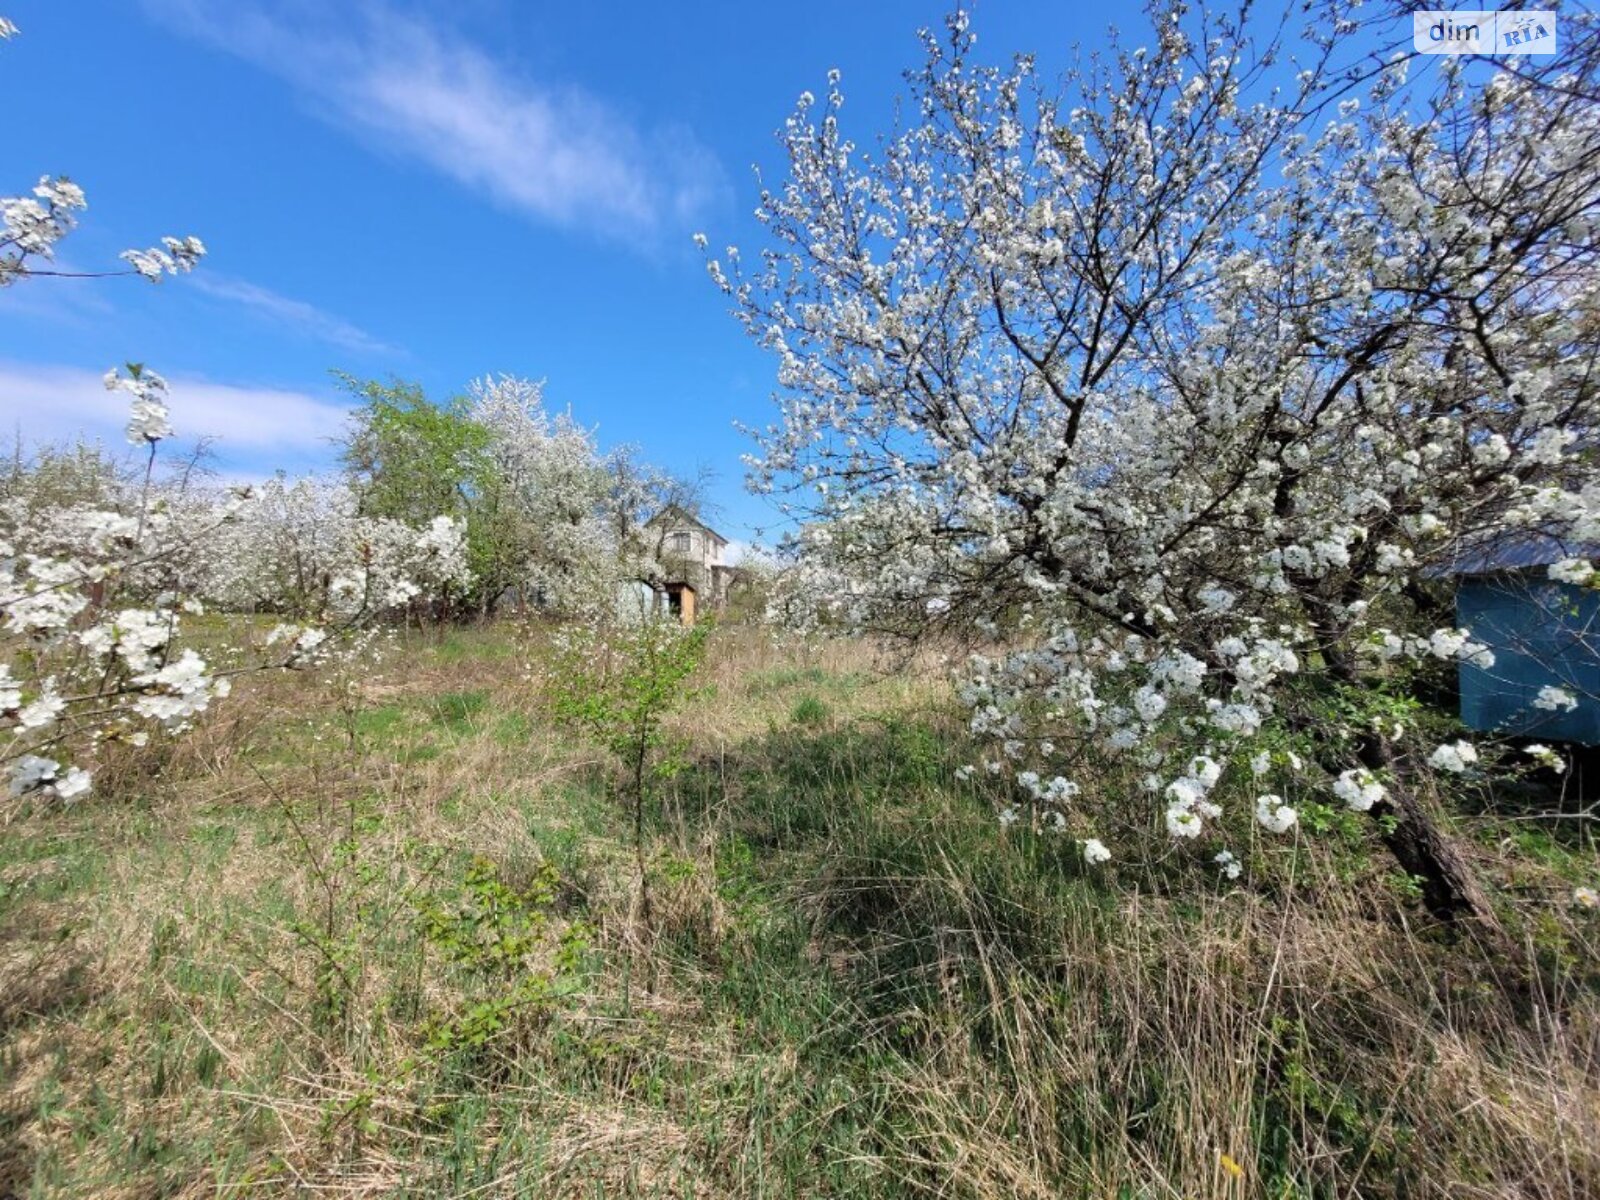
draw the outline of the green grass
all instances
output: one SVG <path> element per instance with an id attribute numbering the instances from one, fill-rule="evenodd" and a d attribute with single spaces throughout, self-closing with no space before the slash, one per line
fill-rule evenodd
<path id="1" fill-rule="evenodd" d="M 395 741 L 406 727 L 409 713 L 406 706 L 392 703 L 361 710 L 355 716 L 355 730 L 357 735 L 379 748 Z"/>
<path id="2" fill-rule="evenodd" d="M 433 719 L 437 724 L 455 736 L 462 736 L 476 732 L 483 714 L 489 703 L 489 693 L 483 689 L 472 691 L 445 693 L 432 700 Z"/>
<path id="3" fill-rule="evenodd" d="M 791 721 L 797 725 L 816 727 L 827 723 L 830 713 L 827 705 L 814 695 L 805 695 L 795 702 L 790 714 Z"/>
<path id="4" fill-rule="evenodd" d="M 861 689 L 867 682 L 866 676 L 857 672 L 831 672 L 819 666 L 796 667 L 784 666 L 751 673 L 744 682 L 744 690 L 747 695 L 765 697 L 803 687 L 813 692 L 826 692 L 838 695 L 848 695 Z"/>

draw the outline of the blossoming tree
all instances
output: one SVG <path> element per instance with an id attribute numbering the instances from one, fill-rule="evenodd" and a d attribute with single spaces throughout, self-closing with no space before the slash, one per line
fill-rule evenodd
<path id="1" fill-rule="evenodd" d="M 146 473 L 132 485 L 103 487 L 93 503 L 37 505 L 15 496 L 0 506 L 0 729 L 5 734 L 0 760 L 12 798 L 43 792 L 68 801 L 90 789 L 92 762 L 109 743 L 146 744 L 152 736 L 182 732 L 231 688 L 231 677 L 248 671 L 307 666 L 332 649 L 331 639 L 425 592 L 457 585 L 465 573 L 462 529 L 446 516 L 419 530 L 394 522 L 347 520 L 332 530 L 316 576 L 322 581 L 317 602 L 295 612 L 304 619 L 275 628 L 248 656 L 218 672 L 183 636 L 184 620 L 204 612 L 208 598 L 236 604 L 246 582 L 273 581 L 281 590 L 266 592 L 272 602 L 287 592 L 273 539 L 278 529 L 247 487 L 198 501 L 151 484 L 156 445 L 172 433 L 164 379 L 138 365 L 107 376 L 107 387 L 130 395 L 129 441 L 148 452 Z"/>
<path id="2" fill-rule="evenodd" d="M 1378 817 L 1384 839 L 1437 915 L 1493 918 L 1472 873 L 1427 803 L 1433 774 L 1473 770 L 1474 747 L 1418 745 L 1397 717 L 1428 670 L 1493 656 L 1456 623 L 1429 570 L 1479 538 L 1556 521 L 1581 542 L 1600 534 L 1600 487 L 1583 449 L 1600 405 L 1600 116 L 1595 23 L 1565 13 L 1561 58 L 1488 71 L 1453 60 L 1383 57 L 1358 88 L 1331 66 L 1339 42 L 1263 36 L 1258 22 L 1156 8 L 1151 46 L 1113 51 L 1052 86 L 1026 57 L 1003 69 L 979 64 L 965 16 L 926 40 L 904 127 L 869 153 L 847 134 L 837 72 L 820 100 L 806 93 L 783 129 L 789 177 L 759 200 L 771 244 L 747 267 L 735 247 L 707 264 L 747 329 L 778 361 L 781 421 L 763 431 L 751 478 L 803 520 L 801 573 L 820 606 L 857 625 L 911 632 L 974 630 L 1002 649 L 972 659 L 962 694 L 993 753 L 980 765 L 1015 784 L 1017 814 L 1080 837 L 1090 862 L 1170 843 L 1206 845 L 1229 877 L 1239 874 L 1239 838 L 1295 831 L 1295 796 L 1319 795 Z M 1131 771 L 1149 797 L 1085 794 L 1113 768 Z M 1291 76 L 1281 62 L 1296 47 L 1308 66 Z"/>
<path id="3" fill-rule="evenodd" d="M 537 596 L 546 609 L 572 614 L 611 610 L 620 581 L 658 577 L 663 573 L 643 523 L 670 503 L 694 510 L 696 485 L 647 465 L 630 445 L 602 451 L 595 436 L 568 413 L 550 414 L 541 382 L 504 375 L 474 380 L 463 395 L 439 405 L 411 384 L 346 381 L 362 400 L 343 457 L 359 515 L 416 520 L 426 513 L 446 512 L 465 523 L 474 590 L 458 596 L 460 611 L 488 615 L 505 595 Z"/>

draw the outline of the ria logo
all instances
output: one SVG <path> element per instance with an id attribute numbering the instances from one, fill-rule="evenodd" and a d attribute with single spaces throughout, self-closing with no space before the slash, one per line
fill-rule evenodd
<path id="1" fill-rule="evenodd" d="M 1556 14 L 1541 10 L 1424 10 L 1413 13 L 1414 49 L 1423 54 L 1511 55 L 1556 53 Z"/>
<path id="2" fill-rule="evenodd" d="M 1555 51 L 1555 26 L 1553 14 L 1537 12 L 1499 13 L 1496 28 L 1497 38 L 1496 51 L 1506 53 L 1550 53 Z"/>

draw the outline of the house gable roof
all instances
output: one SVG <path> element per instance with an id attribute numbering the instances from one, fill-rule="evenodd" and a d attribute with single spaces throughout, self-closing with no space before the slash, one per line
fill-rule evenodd
<path id="1" fill-rule="evenodd" d="M 677 505 L 668 505 L 650 518 L 645 523 L 648 527 L 677 526 L 689 526 L 702 531 L 724 546 L 729 544 L 729 540 L 721 535 L 689 512 Z"/>

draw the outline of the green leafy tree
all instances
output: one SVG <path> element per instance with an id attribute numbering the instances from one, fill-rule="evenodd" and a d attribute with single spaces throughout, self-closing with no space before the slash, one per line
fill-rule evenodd
<path id="1" fill-rule="evenodd" d="M 386 383 L 341 376 L 343 384 L 364 402 L 354 417 L 354 428 L 344 444 L 342 459 L 356 489 L 362 515 L 420 522 L 440 514 L 466 518 L 483 483 L 488 437 L 459 400 L 440 405 L 428 399 L 420 386 L 397 380 Z"/>
<path id="2" fill-rule="evenodd" d="M 644 848 L 644 812 L 651 784 L 677 773 L 685 761 L 672 745 L 665 726 L 666 718 L 690 696 L 685 686 L 703 662 L 710 623 L 687 628 L 669 619 L 653 619 L 630 625 L 572 627 L 557 638 L 547 685 L 552 711 L 559 722 L 586 734 L 609 750 L 619 766 L 619 791 L 629 811 L 645 918 L 651 919 Z"/>
<path id="3" fill-rule="evenodd" d="M 429 513 L 453 516 L 465 522 L 467 559 L 474 585 L 459 600 L 458 615 L 487 614 L 500 594 L 513 583 L 530 550 L 493 447 L 493 433 L 475 418 L 468 400 L 459 397 L 441 404 L 430 400 L 420 386 L 402 381 L 362 381 L 344 375 L 344 385 L 363 400 L 341 457 L 357 494 L 360 514 L 419 523 Z"/>

